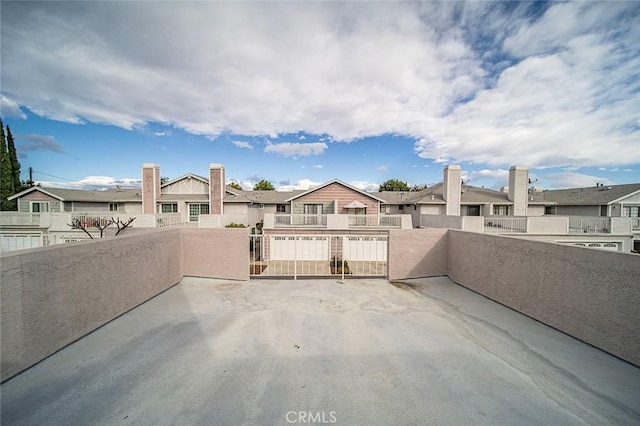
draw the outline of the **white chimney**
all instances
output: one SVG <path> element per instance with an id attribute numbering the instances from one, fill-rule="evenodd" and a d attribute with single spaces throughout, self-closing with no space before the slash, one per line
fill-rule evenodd
<path id="1" fill-rule="evenodd" d="M 449 165 L 444 168 L 443 189 L 443 197 L 446 202 L 445 211 L 446 215 L 460 216 L 461 190 L 461 169 L 459 165 Z"/>
<path id="2" fill-rule="evenodd" d="M 528 185 L 529 181 L 528 172 L 528 168 L 523 166 L 512 166 L 509 171 L 509 176 L 508 199 L 513 202 L 512 214 L 515 216 L 527 216 L 528 196 Z"/>

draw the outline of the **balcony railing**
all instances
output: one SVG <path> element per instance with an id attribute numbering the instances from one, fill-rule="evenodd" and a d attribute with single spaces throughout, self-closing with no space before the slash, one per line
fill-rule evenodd
<path id="1" fill-rule="evenodd" d="M 631 220 L 631 224 L 632 230 L 640 230 L 640 217 L 632 217 Z"/>
<path id="2" fill-rule="evenodd" d="M 27 213 L 11 211 L 12 212 L 0 212 L 0 225 L 5 226 L 38 226 L 40 223 L 40 213 Z"/>
<path id="3" fill-rule="evenodd" d="M 402 226 L 402 215 L 349 215 L 349 228 L 368 227 L 399 228 Z"/>
<path id="4" fill-rule="evenodd" d="M 274 224 L 276 228 L 291 227 L 314 227 L 323 228 L 327 226 L 327 215 L 296 215 L 278 214 L 274 215 L 275 220 Z"/>
<path id="5" fill-rule="evenodd" d="M 589 234 L 598 233 L 611 233 L 611 221 L 609 217 L 599 217 L 577 216 L 569 216 L 569 233 L 585 233 Z"/>
<path id="6" fill-rule="evenodd" d="M 179 227 L 194 226 L 193 222 L 188 222 L 184 220 L 181 214 L 155 214 L 155 226 L 159 228 L 170 227 Z M 197 221 L 194 225 L 197 226 Z"/>
<path id="7" fill-rule="evenodd" d="M 484 222 L 484 231 L 488 233 L 527 233 L 527 217 L 485 217 Z"/>

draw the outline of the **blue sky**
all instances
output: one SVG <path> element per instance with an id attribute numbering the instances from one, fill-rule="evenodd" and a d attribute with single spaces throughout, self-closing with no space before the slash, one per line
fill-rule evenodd
<path id="1" fill-rule="evenodd" d="M 393 177 L 416 185 L 440 182 L 444 164 L 461 164 L 467 183 L 496 189 L 506 184 L 510 165 L 527 165 L 537 187 L 551 188 L 640 182 L 640 2 L 347 2 L 2 2 L 0 113 L 14 134 L 25 180 L 27 167 L 33 167 L 35 180 L 47 186 L 86 188 L 139 185 L 142 163 L 159 163 L 162 175 L 173 179 L 189 172 L 206 175 L 209 163 L 224 163 L 229 178 L 248 188 L 263 178 L 282 189 L 304 188 L 336 178 L 368 190 Z"/>

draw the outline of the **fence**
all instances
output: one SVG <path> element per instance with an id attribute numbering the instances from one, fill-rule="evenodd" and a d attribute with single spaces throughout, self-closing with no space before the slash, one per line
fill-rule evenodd
<path id="1" fill-rule="evenodd" d="M 491 217 L 484 219 L 484 231 L 488 233 L 527 233 L 527 217 Z"/>
<path id="2" fill-rule="evenodd" d="M 327 227 L 327 215 L 298 215 L 278 214 L 274 214 L 275 223 L 275 227 L 303 226 L 308 227 Z"/>
<path id="3" fill-rule="evenodd" d="M 250 277 L 288 277 L 337 276 L 341 278 L 349 277 L 378 276 L 383 277 L 387 275 L 388 239 L 386 235 L 283 235 L 250 235 Z"/>
<path id="4" fill-rule="evenodd" d="M 402 224 L 402 216 L 398 215 L 349 215 L 349 228 L 360 227 L 373 227 L 396 228 L 401 228 Z"/>
<path id="5" fill-rule="evenodd" d="M 610 233 L 611 226 L 611 222 L 610 218 L 606 217 L 571 216 L 569 218 L 569 233 Z"/>

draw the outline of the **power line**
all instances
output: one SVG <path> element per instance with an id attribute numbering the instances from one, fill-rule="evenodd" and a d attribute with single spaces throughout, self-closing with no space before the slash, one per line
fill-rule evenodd
<path id="1" fill-rule="evenodd" d="M 60 179 L 71 182 L 75 182 L 74 180 L 49 174 L 42 172 L 34 170 L 32 170 L 33 173 L 37 173 L 43 175 L 55 178 Z"/>

